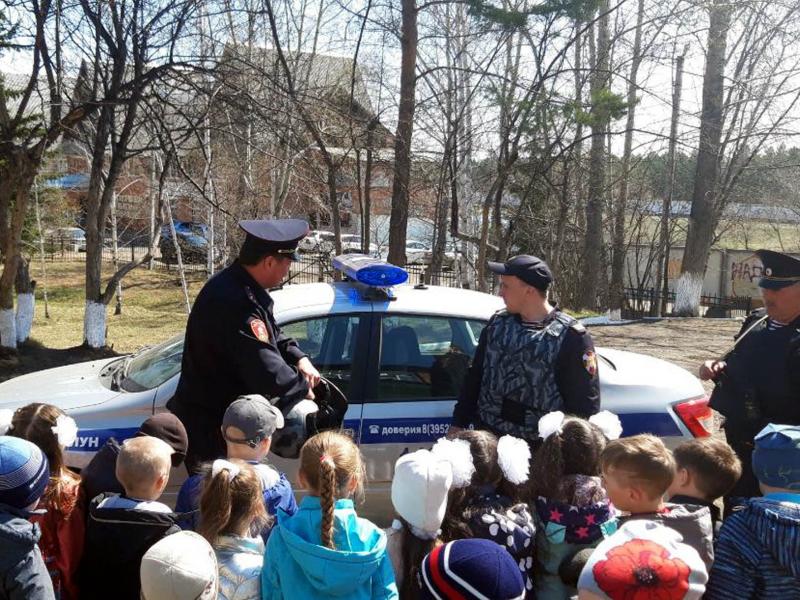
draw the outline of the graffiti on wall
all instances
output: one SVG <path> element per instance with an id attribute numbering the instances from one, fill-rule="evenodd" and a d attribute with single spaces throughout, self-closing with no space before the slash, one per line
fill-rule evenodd
<path id="1" fill-rule="evenodd" d="M 739 296 L 760 297 L 760 291 L 758 287 L 758 282 L 762 274 L 762 266 L 761 262 L 756 255 L 751 255 L 739 260 L 733 259 L 730 264 L 731 286 L 732 295 Z"/>

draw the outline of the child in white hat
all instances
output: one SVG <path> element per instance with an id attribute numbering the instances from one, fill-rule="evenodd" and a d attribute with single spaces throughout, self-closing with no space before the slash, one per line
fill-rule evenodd
<path id="1" fill-rule="evenodd" d="M 215 553 L 209 542 L 200 535 L 190 531 L 183 531 L 168 536 L 151 546 L 142 558 L 140 570 L 142 600 L 216 600 L 218 595 L 218 567 Z"/>

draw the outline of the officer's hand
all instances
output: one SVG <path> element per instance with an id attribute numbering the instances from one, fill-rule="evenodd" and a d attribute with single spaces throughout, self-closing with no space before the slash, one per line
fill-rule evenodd
<path id="1" fill-rule="evenodd" d="M 312 389 L 310 387 L 309 389 L 305 398 L 305 399 L 314 400 L 315 400 L 315 395 Z"/>
<path id="2" fill-rule="evenodd" d="M 709 361 L 704 361 L 699 370 L 699 376 L 702 381 L 715 380 L 724 370 L 727 364 L 723 361 Z"/>
<path id="3" fill-rule="evenodd" d="M 321 377 L 318 371 L 307 357 L 303 357 L 297 364 L 298 371 L 303 375 L 308 385 L 312 390 L 319 382 Z"/>

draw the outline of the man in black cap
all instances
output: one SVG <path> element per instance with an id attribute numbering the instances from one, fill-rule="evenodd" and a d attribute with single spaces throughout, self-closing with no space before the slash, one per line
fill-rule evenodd
<path id="1" fill-rule="evenodd" d="M 472 424 L 478 429 L 487 429 L 498 435 L 509 434 L 525 439 L 533 445 L 537 444 L 539 418 L 548 412 L 560 410 L 566 413 L 586 417 L 598 412 L 600 403 L 598 364 L 591 336 L 579 322 L 548 302 L 547 290 L 553 279 L 551 271 L 544 261 L 529 255 L 520 255 L 501 263 L 489 262 L 489 269 L 500 276 L 500 294 L 507 308 L 495 314 L 481 334 L 475 356 L 453 414 L 451 431 L 455 432 Z"/>
<path id="2" fill-rule="evenodd" d="M 200 462 L 217 458 L 225 454 L 225 445 L 219 430 L 226 408 L 240 395 L 260 394 L 268 398 L 280 397 L 277 407 L 284 410 L 300 399 L 313 397 L 312 389 L 319 381 L 320 375 L 294 340 L 283 335 L 273 316 L 273 301 L 266 290 L 278 286 L 287 275 L 292 261 L 297 259 L 297 244 L 309 231 L 308 222 L 296 219 L 240 221 L 239 226 L 247 233 L 237 260 L 206 283 L 195 300 L 187 325 L 180 380 L 175 395 L 166 406 L 181 419 L 188 433 L 189 443 L 186 462 L 190 474 L 196 472 Z"/>
<path id="3" fill-rule="evenodd" d="M 765 307 L 750 313 L 736 337 L 734 347 L 721 359 L 707 361 L 699 368 L 700 379 L 714 381 L 715 385 L 710 404 L 726 418 L 723 426 L 728 442 L 736 452 L 743 465 L 750 465 L 754 436 L 769 423 L 800 425 L 800 261 L 788 255 L 768 250 L 760 250 L 755 253 L 762 262 L 762 276 L 759 282 Z M 726 500 L 726 509 L 737 502 L 734 498 L 760 496 L 758 484 L 750 468 L 744 468 L 742 476 Z"/>

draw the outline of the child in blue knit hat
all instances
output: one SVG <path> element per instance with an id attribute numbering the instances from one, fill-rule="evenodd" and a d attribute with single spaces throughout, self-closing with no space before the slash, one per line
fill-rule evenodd
<path id="1" fill-rule="evenodd" d="M 750 499 L 743 509 L 735 513 L 724 522 L 717 545 L 715 561 L 710 574 L 706 597 L 713 600 L 726 598 L 779 598 L 783 600 L 800 599 L 800 426 L 769 424 L 755 436 L 752 467 L 764 497 Z"/>
<path id="2" fill-rule="evenodd" d="M 14 437 L 0 436 L 0 549 L 0 600 L 51 600 L 55 598 L 51 579 L 38 546 L 40 530 L 38 525 L 31 523 L 28 519 L 45 491 L 49 480 L 49 468 L 47 458 L 37 446 L 26 440 Z"/>

